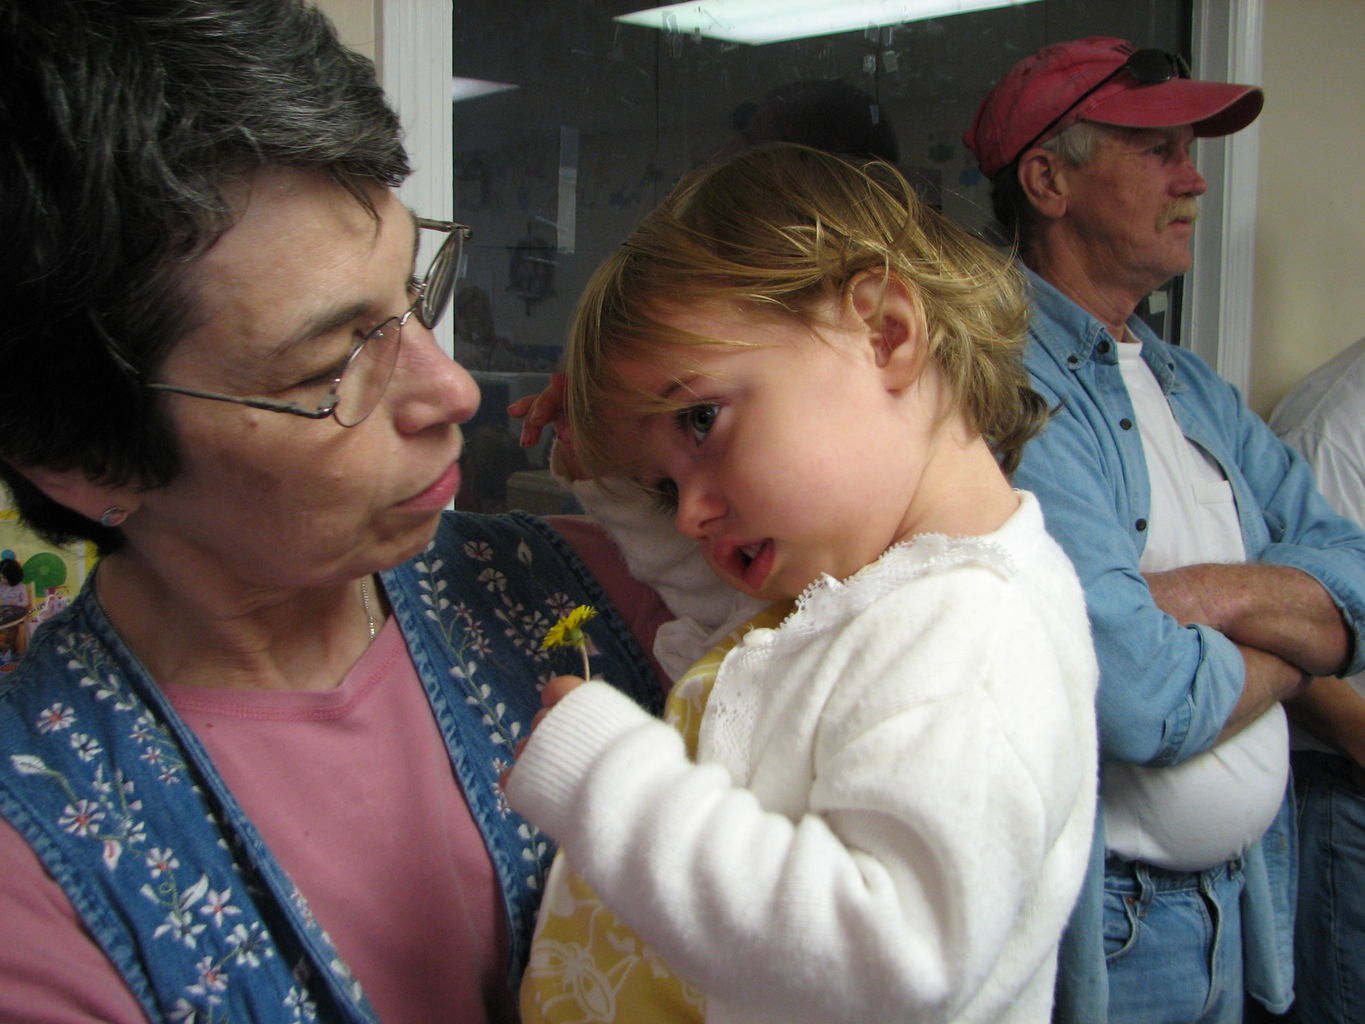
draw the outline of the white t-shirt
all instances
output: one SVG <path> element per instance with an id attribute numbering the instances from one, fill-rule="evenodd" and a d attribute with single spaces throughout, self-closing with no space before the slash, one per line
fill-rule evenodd
<path id="1" fill-rule="evenodd" d="M 1285 713 L 1278 703 L 1255 722 L 1225 742 L 1179 765 L 1157 768 L 1106 762 L 1102 775 L 1107 849 L 1122 857 L 1177 871 L 1200 871 L 1240 856 L 1267 829 L 1282 803 L 1288 776 L 1288 734 Z M 1119 362 L 1145 452 L 1152 497 L 1146 545 L 1138 566 L 1144 572 L 1157 572 L 1197 563 L 1239 563 L 1246 558 L 1232 490 L 1216 461 L 1184 437 L 1152 372 L 1141 357 L 1140 343 L 1129 340 L 1118 345 Z"/>

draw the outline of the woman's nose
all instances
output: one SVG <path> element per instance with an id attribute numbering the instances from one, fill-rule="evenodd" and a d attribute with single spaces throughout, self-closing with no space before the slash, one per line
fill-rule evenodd
<path id="1" fill-rule="evenodd" d="M 391 397 L 395 403 L 395 420 L 400 432 L 414 433 L 436 424 L 463 423 L 470 419 L 478 408 L 480 397 L 478 385 L 466 369 L 444 351 L 431 331 L 413 317 L 404 326 L 398 360 L 390 386 Z"/>

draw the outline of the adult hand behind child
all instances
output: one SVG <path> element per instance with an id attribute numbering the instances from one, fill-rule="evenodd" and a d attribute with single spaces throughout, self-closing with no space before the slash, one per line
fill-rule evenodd
<path id="1" fill-rule="evenodd" d="M 552 425 L 559 433 L 565 425 L 564 396 L 566 382 L 564 373 L 553 373 L 550 377 L 550 383 L 538 394 L 524 396 L 509 405 L 507 411 L 510 416 L 524 419 L 519 443 L 524 447 L 534 446 L 540 439 L 545 428 Z"/>
<path id="2" fill-rule="evenodd" d="M 508 414 L 515 418 L 524 418 L 520 439 L 521 447 L 531 447 L 539 442 L 546 427 L 553 427 L 556 439 L 550 457 L 551 470 L 560 478 L 571 481 L 586 479 L 588 475 L 577 458 L 571 429 L 566 416 L 564 398 L 566 382 L 564 373 L 553 373 L 547 387 L 537 394 L 524 396 L 508 406 Z"/>

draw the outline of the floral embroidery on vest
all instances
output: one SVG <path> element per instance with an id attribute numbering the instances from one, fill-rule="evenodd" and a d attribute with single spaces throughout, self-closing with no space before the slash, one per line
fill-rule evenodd
<path id="1" fill-rule="evenodd" d="M 94 844 L 106 878 L 80 879 L 82 885 L 121 891 L 124 911 L 136 919 L 141 959 L 154 958 L 159 966 L 155 979 L 130 986 L 168 1020 L 208 1024 L 253 1018 L 267 993 L 279 1021 L 317 1021 L 318 999 L 300 950 L 284 952 L 255 904 L 264 893 L 260 881 L 241 867 L 241 841 L 224 823 L 194 779 L 196 772 L 163 717 L 150 705 L 95 628 L 87 628 L 82 614 L 99 615 L 88 596 L 72 606 L 76 628 L 60 630 L 50 652 L 38 654 L 65 670 L 63 698 L 44 703 L 31 713 L 32 738 L 44 741 L 7 758 L 11 771 L 40 785 L 17 795 L 26 813 L 42 817 L 42 828 L 74 845 Z M 313 939 L 330 951 L 335 980 L 363 1005 L 357 985 L 319 930 Z M 221 848 L 235 852 L 237 859 L 202 850 L 208 834 L 182 825 L 197 818 L 205 822 Z M 302 897 L 293 890 L 294 909 L 316 930 Z M 255 993 L 251 1000 L 233 999 L 234 987 Z M 92 903 L 72 894 L 79 909 Z M 48 861 L 57 874 L 63 861 Z M 287 956 L 292 968 L 278 961 Z"/>
<path id="2" fill-rule="evenodd" d="M 217 773 L 197 739 L 128 652 L 88 587 L 69 608 L 43 625 L 18 670 L 0 679 L 0 733 L 7 737 L 0 763 L 0 812 L 29 841 L 151 1018 L 200 1023 L 321 1021 L 372 1024 L 376 1019 L 356 980 Z M 561 536 L 544 523 L 525 516 L 471 516 L 455 513 L 444 516 L 436 538 L 422 555 L 381 575 L 460 783 L 495 866 L 509 920 L 511 984 L 519 978 L 553 845 L 506 806 L 497 781 L 537 709 L 543 682 L 563 669 L 539 645 L 546 628 L 573 604 L 607 602 Z M 613 681 L 651 711 L 661 703 L 660 687 L 624 622 L 613 611 L 594 624 L 603 667 Z"/>

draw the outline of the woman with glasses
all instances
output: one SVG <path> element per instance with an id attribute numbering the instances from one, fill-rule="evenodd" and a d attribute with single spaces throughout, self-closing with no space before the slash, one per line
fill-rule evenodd
<path id="1" fill-rule="evenodd" d="M 413 217 L 392 190 L 409 172 L 397 125 L 366 62 L 340 47 L 324 18 L 294 0 L 19 0 L 0 11 L 0 65 L 23 73 L 0 76 L 0 199 L 7 257 L 0 292 L 0 471 L 26 524 L 54 542 L 93 541 L 103 555 L 79 598 L 40 629 L 0 692 L 0 1020 L 508 1021 L 551 844 L 506 807 L 497 783 L 539 705 L 539 684 L 578 662 L 543 649 L 549 627 L 576 605 L 599 611 L 586 628 L 595 666 L 650 708 L 660 688 L 632 628 L 644 638 L 662 610 L 582 523 L 444 513 L 460 484 L 461 429 L 480 397 L 470 376 L 442 352 L 430 331 L 448 307 L 467 227 Z M 422 235 L 441 240 L 429 270 L 414 267 Z"/>

